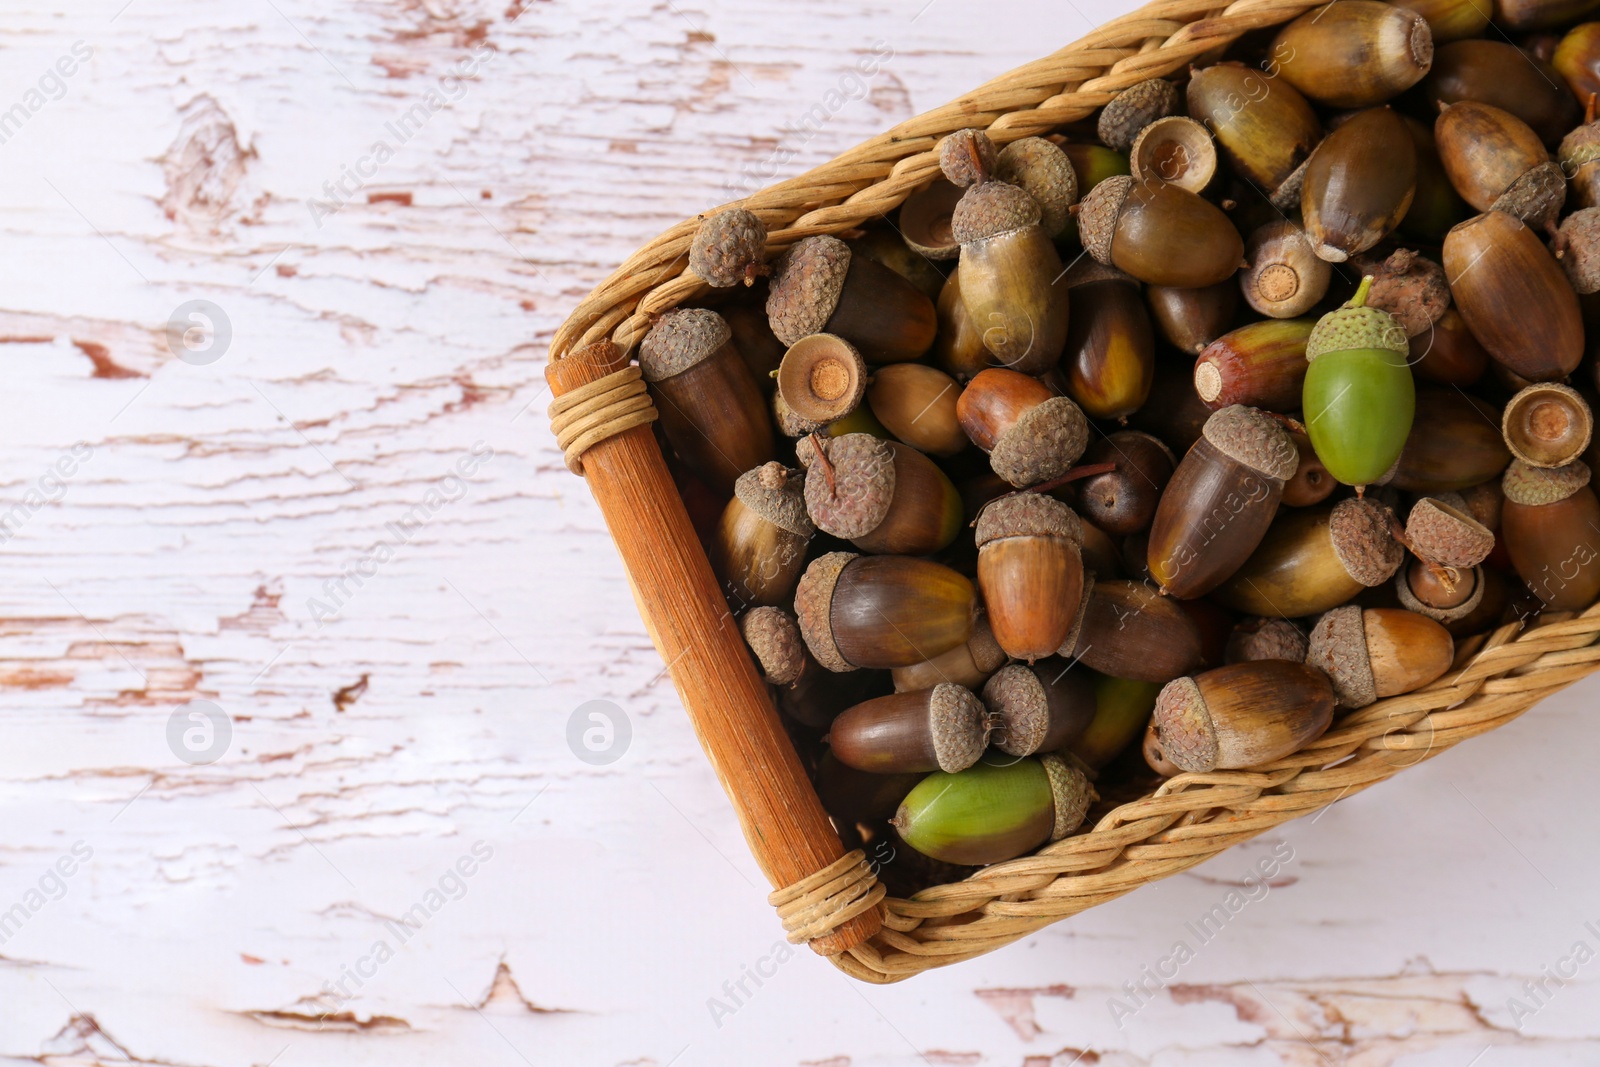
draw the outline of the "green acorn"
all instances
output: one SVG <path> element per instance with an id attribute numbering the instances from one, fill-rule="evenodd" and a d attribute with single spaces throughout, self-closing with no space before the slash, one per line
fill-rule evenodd
<path id="1" fill-rule="evenodd" d="M 924 855 L 946 862 L 967 865 L 991 864 L 1014 858 L 1051 841 L 1059 840 L 1079 828 L 1096 793 L 1079 767 L 1055 755 L 1023 759 L 991 753 L 974 765 L 956 773 L 935 772 L 922 780 L 905 798 L 891 822 L 906 843 Z"/>
<path id="2" fill-rule="evenodd" d="M 1389 313 L 1365 305 L 1375 278 L 1367 275 L 1348 304 L 1322 318 L 1308 340 L 1306 353 L 1309 364 L 1302 392 L 1305 425 L 1315 453 L 1335 479 L 1360 490 L 1383 477 L 1397 463 L 1413 423 L 1416 393 L 1408 360 L 1409 347 L 1405 332 Z"/>

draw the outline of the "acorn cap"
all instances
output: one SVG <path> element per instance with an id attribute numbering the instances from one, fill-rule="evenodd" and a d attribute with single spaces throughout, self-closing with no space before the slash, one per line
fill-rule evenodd
<path id="1" fill-rule="evenodd" d="M 1575 128 L 1565 135 L 1560 144 L 1558 151 L 1558 159 L 1566 168 L 1568 173 L 1575 173 L 1579 168 L 1588 163 L 1600 158 L 1600 124 L 1588 123 Z"/>
<path id="2" fill-rule="evenodd" d="M 1405 559 L 1405 548 L 1394 538 L 1390 522 L 1391 514 L 1383 504 L 1369 498 L 1348 498 L 1335 505 L 1329 518 L 1329 532 L 1335 554 L 1351 578 L 1370 588 L 1379 586 L 1391 579 Z"/>
<path id="3" fill-rule="evenodd" d="M 969 188 L 958 203 L 952 216 L 952 232 L 958 243 L 966 244 L 1015 232 L 1041 223 L 1041 208 L 1023 188 L 1002 182 L 986 182 Z"/>
<path id="4" fill-rule="evenodd" d="M 847 565 L 860 556 L 855 552 L 832 552 L 820 556 L 808 565 L 797 586 L 794 605 L 799 628 L 806 645 L 815 660 L 826 669 L 838 673 L 854 671 L 856 667 L 844 659 L 833 638 L 830 615 L 833 595 L 840 574 Z"/>
<path id="5" fill-rule="evenodd" d="M 836 537 L 848 540 L 866 536 L 884 522 L 894 495 L 896 475 L 893 447 L 885 440 L 866 433 L 853 433 L 834 438 L 804 437 L 796 446 L 797 456 L 808 472 L 805 482 L 804 493 L 807 512 L 818 528 Z M 811 473 L 812 466 L 820 460 L 830 467 Z"/>
<path id="6" fill-rule="evenodd" d="M 1589 448 L 1593 431 L 1593 414 L 1583 396 L 1569 386 L 1555 382 L 1541 382 L 1526 386 L 1508 401 L 1502 411 L 1501 426 L 1503 440 L 1513 456 L 1533 466 L 1542 467 L 1561 466 L 1583 455 Z"/>
<path id="7" fill-rule="evenodd" d="M 773 685 L 791 685 L 800 678 L 806 663 L 806 652 L 799 626 L 791 614 L 778 607 L 763 606 L 752 609 L 739 620 L 740 631 L 754 654 L 767 682 Z"/>
<path id="8" fill-rule="evenodd" d="M 1377 307 L 1367 306 L 1367 299 L 1375 281 L 1373 275 L 1367 275 L 1362 281 L 1354 297 L 1342 307 L 1323 316 L 1313 329 L 1307 342 L 1306 357 L 1309 361 L 1329 352 L 1366 349 L 1389 350 L 1405 358 L 1410 352 L 1405 332 L 1391 314 Z"/>
<path id="9" fill-rule="evenodd" d="M 1157 695 L 1153 715 L 1162 748 L 1169 761 L 1182 770 L 1204 772 L 1215 768 L 1219 755 L 1215 728 L 1206 702 L 1194 677 L 1184 676 L 1167 683 Z"/>
<path id="10" fill-rule="evenodd" d="M 1233 632 L 1228 643 L 1228 662 L 1268 660 L 1284 660 L 1303 663 L 1309 647 L 1307 637 L 1298 625 L 1286 619 L 1258 617 L 1241 623 Z"/>
<path id="11" fill-rule="evenodd" d="M 976 519 L 975 542 L 978 549 L 996 539 L 1011 537 L 1043 536 L 1062 538 L 1077 547 L 1082 545 L 1082 524 L 1078 516 L 1064 503 L 1043 493 L 1021 492 L 997 498 L 986 505 Z"/>
<path id="12" fill-rule="evenodd" d="M 735 482 L 734 495 L 747 507 L 781 529 L 804 538 L 812 536 L 816 528 L 807 514 L 804 496 L 805 475 L 803 470 L 789 470 L 777 461 L 771 461 L 742 474 Z"/>
<path id="13" fill-rule="evenodd" d="M 957 131 L 945 137 L 939 144 L 939 166 L 948 181 L 963 188 L 987 182 L 996 166 L 996 149 L 992 141 L 982 129 L 971 128 Z"/>
<path id="14" fill-rule="evenodd" d="M 1081 826 L 1091 805 L 1098 795 L 1082 769 L 1058 755 L 1050 754 L 1039 757 L 1048 777 L 1054 804 L 1054 823 L 1050 841 L 1061 840 Z"/>
<path id="15" fill-rule="evenodd" d="M 995 179 L 1024 188 L 1038 205 L 1041 215 L 1040 224 L 1047 236 L 1054 238 L 1064 230 L 1071 219 L 1070 207 L 1078 198 L 1078 178 L 1069 158 L 1061 148 L 1052 142 L 1040 137 L 1028 137 L 1014 141 L 999 152 L 994 169 Z"/>
<path id="16" fill-rule="evenodd" d="M 1375 279 L 1367 300 L 1367 306 L 1390 313 L 1409 337 L 1414 337 L 1428 330 L 1450 306 L 1451 298 L 1447 277 L 1441 266 L 1409 249 L 1399 249 L 1380 262 L 1358 257 L 1358 265 Z"/>
<path id="17" fill-rule="evenodd" d="M 1046 736 L 1049 726 L 1049 706 L 1044 682 L 1028 667 L 1021 664 L 1013 664 L 1001 668 L 985 684 L 982 691 L 983 702 L 995 718 L 1004 724 L 1003 738 L 995 743 L 999 750 L 1010 755 L 1027 755 L 1036 752 Z"/>
<path id="18" fill-rule="evenodd" d="M 689 269 L 713 287 L 724 288 L 750 281 L 749 268 L 763 261 L 767 231 L 760 219 L 750 211 L 738 207 L 720 212 L 702 221 L 692 241 L 689 254 Z"/>
<path id="19" fill-rule="evenodd" d="M 1111 247 L 1117 222 L 1124 204 L 1136 182 L 1130 175 L 1118 175 L 1101 181 L 1084 197 L 1077 215 L 1080 239 L 1086 251 L 1098 262 L 1111 265 Z"/>
<path id="20" fill-rule="evenodd" d="M 1302 200 L 1302 192 L 1310 160 L 1309 153 L 1307 157 L 1271 194 L 1268 201 L 1282 213 L 1288 214 L 1299 210 Z"/>
<path id="21" fill-rule="evenodd" d="M 1203 436 L 1211 445 L 1230 458 L 1269 477 L 1284 481 L 1292 478 L 1298 466 L 1298 452 L 1282 423 L 1261 410 L 1241 405 L 1231 405 L 1210 415 L 1202 429 Z"/>
<path id="22" fill-rule="evenodd" d="M 658 382 L 684 372 L 708 357 L 731 340 L 732 332 L 727 322 L 715 311 L 699 308 L 680 308 L 663 313 L 641 342 L 638 359 L 645 382 Z"/>
<path id="23" fill-rule="evenodd" d="M 1005 481 L 1018 488 L 1034 485 L 1056 478 L 1070 470 L 1087 448 L 1090 429 L 1087 419 L 1075 403 L 1067 397 L 1051 397 L 1023 414 L 997 441 L 990 454 L 991 468 Z"/>
<path id="24" fill-rule="evenodd" d="M 1600 290 L 1600 207 L 1590 207 L 1575 212 L 1562 221 L 1558 232 L 1557 245 L 1560 260 L 1574 288 L 1582 295 L 1588 295 Z"/>
<path id="25" fill-rule="evenodd" d="M 1171 82 L 1161 79 L 1151 79 L 1132 86 L 1118 94 L 1101 111 L 1097 125 L 1097 132 L 1101 143 L 1121 153 L 1127 154 L 1137 136 L 1145 126 L 1157 119 L 1178 113 L 1179 99 L 1177 87 Z"/>
<path id="26" fill-rule="evenodd" d="M 1376 684 L 1372 671 L 1366 640 L 1363 610 L 1359 605 L 1348 605 L 1328 611 L 1318 621 L 1310 633 L 1306 663 L 1323 671 L 1330 678 L 1339 704 L 1350 709 L 1365 707 L 1377 699 Z"/>
<path id="27" fill-rule="evenodd" d="M 979 698 L 963 686 L 948 682 L 935 685 L 929 696 L 929 726 L 935 757 L 941 770 L 954 773 L 971 766 L 978 760 L 987 744 L 989 732 L 987 708 Z"/>
<path id="28" fill-rule="evenodd" d="M 1407 519 L 1405 533 L 1412 552 L 1425 562 L 1438 566 L 1465 569 L 1478 565 L 1490 554 L 1495 544 L 1495 535 L 1475 519 L 1445 502 L 1434 498 L 1424 497 L 1414 505 Z"/>
<path id="29" fill-rule="evenodd" d="M 843 241 L 829 235 L 815 235 L 801 240 L 780 257 L 773 269 L 766 307 L 770 327 L 781 342 L 788 346 L 811 334 L 822 332 L 837 306 L 851 261 L 851 251 Z"/>
<path id="30" fill-rule="evenodd" d="M 1566 199 L 1567 187 L 1565 174 L 1560 164 L 1553 161 L 1546 161 L 1531 168 L 1516 179 L 1508 189 L 1490 205 L 1490 210 L 1497 210 L 1517 218 L 1537 230 L 1542 230 L 1556 219 Z"/>
<path id="31" fill-rule="evenodd" d="M 1552 468 L 1534 467 L 1519 459 L 1513 459 L 1503 476 L 1502 485 L 1506 499 L 1520 505 L 1537 506 L 1555 503 L 1566 499 L 1590 483 L 1590 470 L 1583 461 L 1577 460 L 1562 467 Z"/>

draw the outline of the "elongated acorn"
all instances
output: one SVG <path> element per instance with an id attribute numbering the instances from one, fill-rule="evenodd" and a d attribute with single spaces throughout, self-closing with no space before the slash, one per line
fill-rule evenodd
<path id="1" fill-rule="evenodd" d="M 1302 229 L 1292 221 L 1281 219 L 1256 228 L 1246 245 L 1245 256 L 1249 266 L 1239 274 L 1240 284 L 1246 302 L 1259 313 L 1278 319 L 1288 319 L 1308 313 L 1326 295 L 1333 270 L 1327 261 L 1319 257 Z"/>
<path id="2" fill-rule="evenodd" d="M 1189 116 L 1209 128 L 1232 172 L 1266 193 L 1281 207 L 1288 208 L 1299 203 L 1299 172 L 1322 136 L 1321 125 L 1313 109 L 1296 89 L 1271 75 L 1238 62 L 1223 62 L 1192 71 L 1186 91 Z M 1281 193 L 1287 197 L 1287 203 L 1279 203 Z"/>
<path id="3" fill-rule="evenodd" d="M 834 756 L 850 768 L 881 774 L 898 774 L 939 770 L 955 772 L 973 765 L 983 753 L 989 737 L 989 719 L 984 704 L 969 690 L 956 684 L 940 683 L 925 690 L 895 693 L 863 702 L 846 709 L 833 721 L 826 739 Z"/>
<path id="4" fill-rule="evenodd" d="M 1082 455 L 1088 443 L 1089 425 L 1082 411 L 1071 399 L 1057 395 L 1036 378 L 1005 368 L 990 368 L 971 378 L 957 402 L 957 418 L 970 440 L 989 456 L 992 469 L 1009 484 L 1019 488 L 1043 483 L 1067 473 Z"/>
<path id="5" fill-rule="evenodd" d="M 1184 771 L 1197 772 L 1254 767 L 1289 755 L 1322 735 L 1331 723 L 1335 704 L 1333 689 L 1325 673 L 1302 664 L 1273 658 L 1228 665 L 1195 676 L 1176 679 L 1163 688 L 1155 705 L 1154 726 L 1161 749 L 1170 762 Z"/>
<path id="6" fill-rule="evenodd" d="M 1001 752 L 1022 758 L 1040 752 L 1056 752 L 1081 735 L 1096 714 L 1095 686 L 1090 673 L 1065 660 L 1050 657 L 1030 665 L 1012 664 L 1002 668 L 986 682 L 981 697 L 990 714 L 992 727 L 991 744 Z"/>
<path id="7" fill-rule="evenodd" d="M 1427 494 L 1467 489 L 1501 475 L 1512 458 L 1500 432 L 1501 412 L 1485 401 L 1453 389 L 1433 386 L 1417 390 L 1415 419 L 1393 478 L 1387 484 L 1403 491 Z"/>
<path id="8" fill-rule="evenodd" d="M 977 518 L 975 538 L 978 549 L 978 583 L 995 639 L 1009 656 L 1031 662 L 1057 652 L 1071 627 L 1082 595 L 1084 577 L 1080 551 L 1082 537 L 1080 521 L 1068 506 L 1044 494 L 1021 492 L 990 502 Z"/>
<path id="9" fill-rule="evenodd" d="M 887 554 L 928 555 L 949 545 L 960 531 L 964 516 L 959 493 L 948 477 L 925 455 L 906 445 L 859 432 L 830 439 L 814 435 L 801 440 L 795 451 L 808 472 L 805 490 L 806 511 L 820 530 L 851 541 L 864 551 Z"/>
<path id="10" fill-rule="evenodd" d="M 804 567 L 805 549 L 816 529 L 805 511 L 803 475 L 772 461 L 742 475 L 735 483 L 734 496 L 724 508 L 711 548 L 711 561 L 731 602 L 736 605 L 775 605 L 788 603 Z"/>
<path id="11" fill-rule="evenodd" d="M 1123 679 L 1160 684 L 1200 667 L 1204 656 L 1200 628 L 1181 603 L 1161 595 L 1145 582 L 1111 580 L 1094 581 L 1071 636 L 1061 649 L 1061 656 L 1077 660 L 1101 674 Z"/>
<path id="12" fill-rule="evenodd" d="M 1130 176 L 1106 179 L 1083 199 L 1077 219 L 1084 249 L 1100 264 L 1114 266 L 1142 282 L 1153 285 L 1188 287 L 1208 286 L 1231 278 L 1243 261 L 1243 241 L 1230 219 L 1215 205 L 1186 189 L 1158 180 L 1137 181 Z"/>
<path id="13" fill-rule="evenodd" d="M 1504 110 L 1474 101 L 1466 101 L 1445 106 L 1435 122 L 1435 139 L 1445 171 L 1464 200 L 1478 211 L 1500 210 L 1539 229 L 1554 221 L 1566 198 L 1566 180 L 1559 164 L 1551 160 L 1538 134 L 1519 118 Z"/>
<path id="14" fill-rule="evenodd" d="M 1147 286 L 1145 294 L 1154 322 L 1167 342 L 1186 354 L 1197 354 L 1228 330 L 1236 313 L 1239 297 L 1239 288 L 1231 278 L 1210 286 L 1191 288 Z"/>
<path id="15" fill-rule="evenodd" d="M 1248 324 L 1216 338 L 1199 356 L 1193 374 L 1195 392 L 1212 411 L 1238 404 L 1279 412 L 1288 412 L 1300 408 L 1307 369 L 1306 346 L 1316 324 L 1311 318 L 1271 319 Z"/>
<path id="16" fill-rule="evenodd" d="M 950 863 L 981 865 L 1011 860 L 1051 841 L 1065 837 L 1080 826 L 1096 793 L 1079 768 L 1054 755 L 1019 759 L 1004 755 L 986 757 L 973 766 L 954 775 L 935 771 L 910 791 L 891 822 L 905 843 L 928 857 Z"/>
<path id="17" fill-rule="evenodd" d="M 1436 245 L 1452 227 L 1469 216 L 1471 211 L 1452 184 L 1441 160 L 1432 132 L 1432 115 L 1426 124 L 1408 115 L 1404 120 L 1407 131 L 1411 137 L 1416 159 L 1416 179 L 1413 199 L 1400 224 L 1400 230 L 1413 239 Z"/>
<path id="18" fill-rule="evenodd" d="M 1178 463 L 1170 448 L 1157 438 L 1141 431 L 1126 430 L 1110 434 L 1094 444 L 1082 458 L 1085 466 L 1114 463 L 1114 470 L 1086 478 L 1078 484 L 1078 509 L 1083 517 L 1107 534 L 1122 537 L 1148 528 L 1163 491 Z"/>
<path id="19" fill-rule="evenodd" d="M 990 366 L 989 354 L 981 335 L 967 311 L 960 289 L 959 264 L 948 276 L 938 296 L 937 309 L 939 332 L 931 352 L 932 363 L 959 381 L 965 382 Z"/>
<path id="20" fill-rule="evenodd" d="M 1453 638 L 1440 623 L 1417 613 L 1395 608 L 1363 608 L 1356 604 L 1334 609 L 1321 617 L 1311 631 L 1307 663 L 1328 675 L 1340 706 L 1360 709 L 1380 699 L 1412 692 L 1429 684 L 1444 674 L 1453 659 Z"/>
<path id="21" fill-rule="evenodd" d="M 1259 547 L 1232 578 L 1215 592 L 1215 599 L 1233 609 L 1255 615 L 1294 618 L 1317 614 L 1346 603 L 1366 589 L 1384 585 L 1400 567 L 1406 554 L 1391 532 L 1391 513 L 1381 503 L 1357 498 L 1343 500 L 1336 504 L 1281 512 Z"/>
<path id="22" fill-rule="evenodd" d="M 1496 0 L 1494 6 L 1495 22 L 1512 31 L 1525 31 L 1549 29 L 1590 16 L 1600 5 L 1593 0 Z"/>
<path id="23" fill-rule="evenodd" d="M 1072 313 L 1060 366 L 1067 379 L 1067 391 L 1089 418 L 1105 420 L 1124 419 L 1142 406 L 1148 397 L 1155 375 L 1155 341 L 1153 328 L 1137 283 L 1129 276 L 1090 261 L 1080 261 L 1064 277 Z"/>
<path id="24" fill-rule="evenodd" d="M 815 235 L 797 242 L 775 263 L 766 306 L 772 331 L 788 346 L 813 333 L 831 333 L 848 340 L 871 364 L 918 360 L 932 344 L 937 326 L 933 301 L 899 274 L 866 256 L 854 255 L 844 242 L 828 235 Z"/>
<path id="25" fill-rule="evenodd" d="M 996 364 L 1027 373 L 1039 373 L 1059 361 L 1067 330 L 1069 305 L 1057 297 L 1052 286 L 1062 272 L 1060 257 L 1042 227 L 1040 207 L 1023 189 L 1001 182 L 986 182 L 970 187 L 955 209 L 952 224 L 954 237 L 961 245 L 961 295 L 970 319 Z"/>
<path id="26" fill-rule="evenodd" d="M 1433 39 L 1426 20 L 1414 11 L 1373 0 L 1345 0 L 1310 11 L 1291 22 L 1280 31 L 1268 52 L 1283 79 L 1313 101 L 1335 108 L 1365 108 L 1384 102 L 1422 80 L 1433 62 Z"/>
<path id="27" fill-rule="evenodd" d="M 1509 467 L 1502 482 L 1506 498 L 1502 509 L 1500 534 L 1518 575 L 1548 611 L 1584 610 L 1600 596 L 1600 505 L 1590 484 L 1590 469 L 1580 460 L 1559 468 L 1535 468 L 1516 459 Z"/>
<path id="28" fill-rule="evenodd" d="M 915 664 L 961 645 L 969 639 L 977 600 L 972 583 L 958 572 L 932 561 L 900 556 L 860 556 L 843 551 L 822 555 L 809 564 L 796 589 L 795 610 L 806 645 L 818 663 L 832 671 L 844 672 L 862 668 L 891 669 Z"/>
<path id="29" fill-rule="evenodd" d="M 1555 144 L 1580 121 L 1581 111 L 1575 97 L 1566 91 L 1554 67 L 1510 43 L 1499 40 L 1456 40 L 1437 49 L 1431 70 L 1417 88 L 1417 95 L 1431 115 L 1435 105 L 1473 101 L 1505 110 L 1527 124 L 1547 146 Z"/>
<path id="30" fill-rule="evenodd" d="M 886 428 L 903 442 L 929 455 L 948 457 L 963 451 L 970 443 L 960 425 L 955 411 L 962 387 L 946 373 L 925 363 L 888 364 L 873 375 L 866 397 L 873 413 Z"/>
<path id="31" fill-rule="evenodd" d="M 1487 29 L 1493 13 L 1493 5 L 1484 4 L 1477 0 L 1396 0 L 1396 5 L 1414 11 L 1426 19 L 1436 45 L 1477 37 Z M 1441 54 L 1444 49 L 1440 48 L 1435 54 L 1433 69 L 1437 70 L 1442 61 Z"/>
<path id="32" fill-rule="evenodd" d="M 1386 106 L 1358 113 L 1323 139 L 1308 162 L 1300 202 L 1304 228 L 1318 256 L 1333 263 L 1367 250 L 1396 228 L 1406 215 L 1416 193 L 1416 152 L 1412 136 L 1399 116 Z M 1345 0 L 1346 4 L 1368 5 L 1368 0 Z"/>
<path id="33" fill-rule="evenodd" d="M 931 659 L 891 671 L 896 692 L 928 688 L 945 681 L 977 690 L 1007 662 L 1008 657 L 995 639 L 986 612 L 980 611 L 973 623 L 970 636 L 966 641 Z"/>

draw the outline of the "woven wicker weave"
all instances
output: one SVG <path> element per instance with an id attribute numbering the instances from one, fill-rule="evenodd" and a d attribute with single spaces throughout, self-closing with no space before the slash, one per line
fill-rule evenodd
<path id="1" fill-rule="evenodd" d="M 1061 919 L 1203 862 L 1225 849 L 1366 788 L 1462 741 L 1510 722 L 1540 700 L 1600 669 L 1600 605 L 1578 617 L 1545 615 L 1529 629 L 1514 624 L 1459 645 L 1456 666 L 1425 691 L 1385 700 L 1347 716 L 1302 752 L 1257 770 L 1180 775 L 1148 796 L 1105 813 L 1092 830 L 907 899 L 882 900 L 883 928 L 872 939 L 831 958 L 844 972 L 880 984 L 988 952 Z M 1318 5 L 1290 0 L 1244 0 L 1220 10 L 1213 0 L 1158 0 L 1042 60 L 1023 66 L 936 110 L 908 121 L 815 169 L 736 203 L 760 215 L 770 231 L 769 253 L 808 235 L 847 230 L 887 214 L 938 172 L 935 148 L 940 137 L 959 129 L 984 126 L 999 145 L 1086 118 L 1131 84 L 1173 72 L 1248 31 L 1285 22 Z M 644 246 L 582 302 L 553 338 L 551 360 L 608 337 L 627 352 L 647 329 L 652 315 L 705 294 L 705 284 L 686 271 L 687 250 L 699 219 L 687 219 Z"/>

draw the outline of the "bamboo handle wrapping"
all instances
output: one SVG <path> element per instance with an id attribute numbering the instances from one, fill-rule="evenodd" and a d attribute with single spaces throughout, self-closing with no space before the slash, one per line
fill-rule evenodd
<path id="1" fill-rule="evenodd" d="M 649 426 L 641 424 L 594 443 L 582 454 L 582 470 L 620 553 L 656 647 L 665 662 L 703 748 L 734 807 L 753 853 L 774 889 L 785 889 L 841 861 L 847 852 L 824 811 L 748 653 Z M 550 363 L 545 376 L 556 398 L 621 369 L 629 361 L 613 344 L 605 341 Z M 873 907 L 809 942 L 820 955 L 837 955 L 871 938 L 881 927 L 881 908 Z"/>

